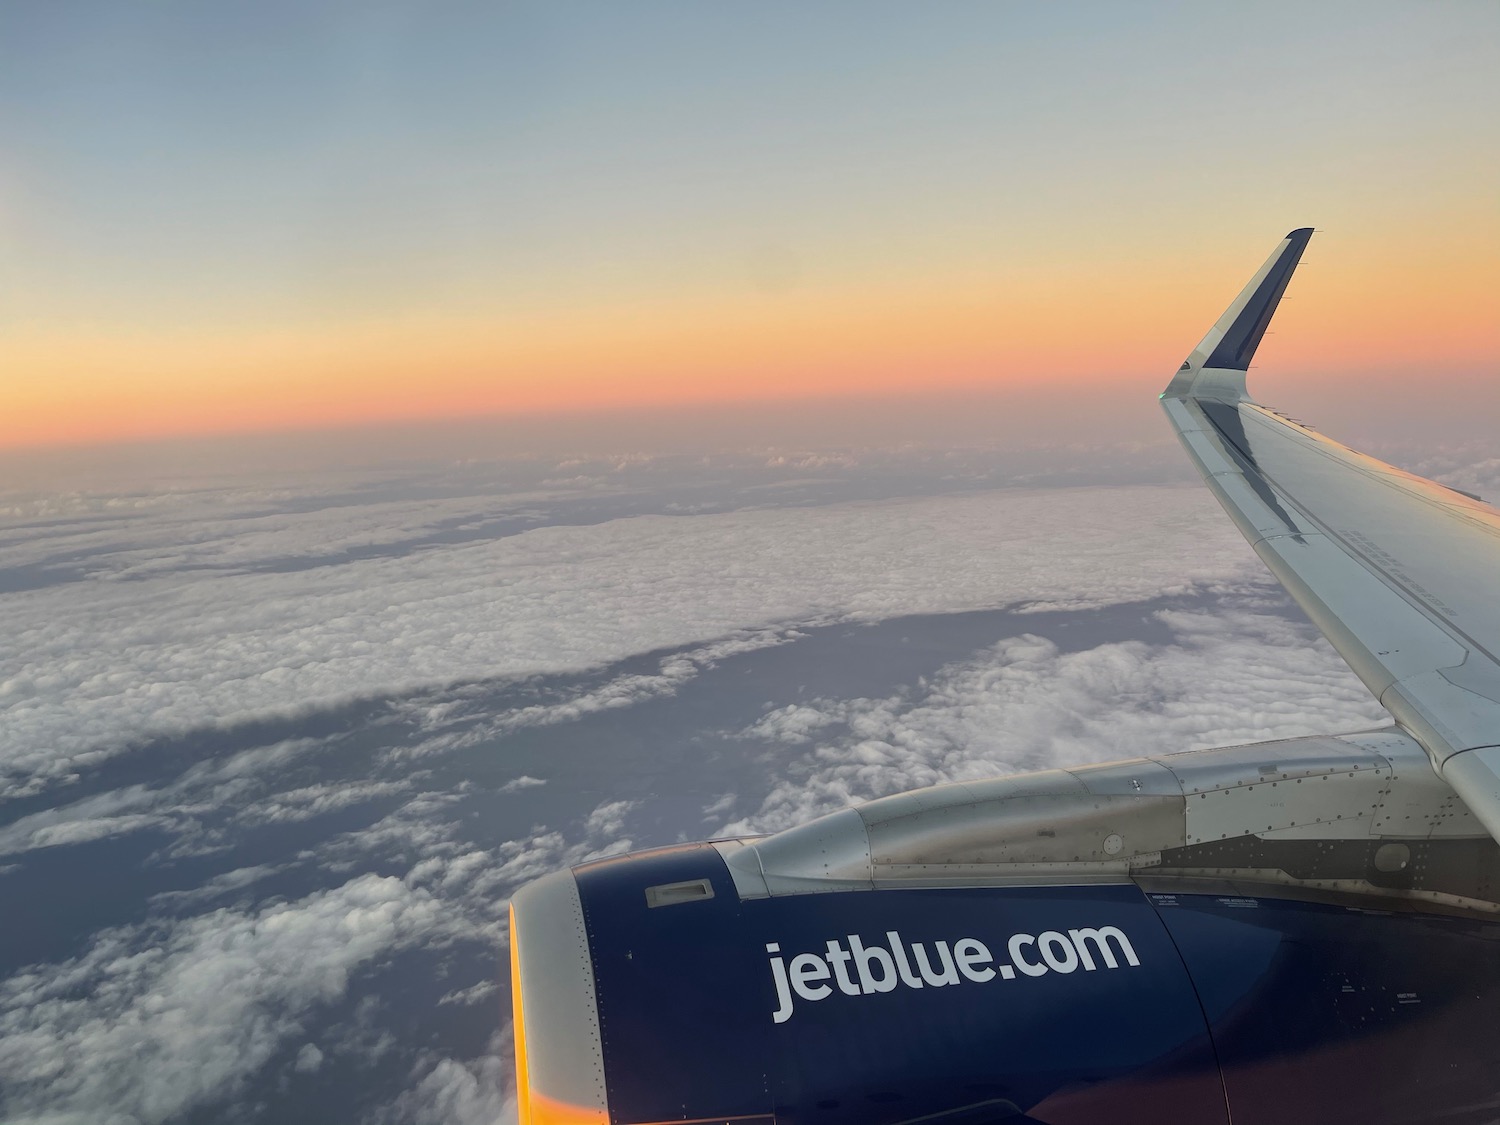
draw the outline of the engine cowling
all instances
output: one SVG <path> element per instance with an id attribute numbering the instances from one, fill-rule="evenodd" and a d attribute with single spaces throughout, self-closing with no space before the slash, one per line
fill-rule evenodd
<path id="1" fill-rule="evenodd" d="M 1500 989 L 1497 847 L 1433 774 L 1421 749 L 1397 731 L 1239 747 L 916 791 L 840 812 L 774 837 L 679 846 L 585 864 L 526 886 L 512 902 L 512 976 L 522 1122 L 791 1121 L 835 1125 L 857 1122 L 1046 1122 L 1050 1125 L 1257 1123 L 1490 1120 L 1453 1111 L 1485 1102 L 1500 1049 L 1488 1015 Z"/>

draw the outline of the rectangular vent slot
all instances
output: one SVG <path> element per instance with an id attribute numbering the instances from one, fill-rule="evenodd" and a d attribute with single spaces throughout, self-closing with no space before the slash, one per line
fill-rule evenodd
<path id="1" fill-rule="evenodd" d="M 648 887 L 645 892 L 648 907 L 653 908 L 709 899 L 714 895 L 712 884 L 708 879 L 694 880 Z"/>

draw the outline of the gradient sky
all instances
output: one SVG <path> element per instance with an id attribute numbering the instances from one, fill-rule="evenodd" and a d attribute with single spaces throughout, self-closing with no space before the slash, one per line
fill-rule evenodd
<path id="1" fill-rule="evenodd" d="M 1500 6 L 1493 3 L 662 3 L 96 2 L 0 7 L 0 449 L 394 421 L 892 395 L 933 396 L 1067 384 L 1072 395 L 1124 383 L 1157 389 L 1288 228 L 1320 228 L 1260 361 L 1271 391 L 1315 373 L 1323 387 L 1415 378 L 1458 411 L 1494 393 L 1500 323 Z"/>

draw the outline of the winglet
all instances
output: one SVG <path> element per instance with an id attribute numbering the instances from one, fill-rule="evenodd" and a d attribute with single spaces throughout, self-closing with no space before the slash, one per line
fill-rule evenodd
<path id="1" fill-rule="evenodd" d="M 1184 363 L 1164 394 L 1239 399 L 1246 397 L 1244 375 L 1313 233 L 1313 228 L 1300 228 L 1289 233 Z"/>

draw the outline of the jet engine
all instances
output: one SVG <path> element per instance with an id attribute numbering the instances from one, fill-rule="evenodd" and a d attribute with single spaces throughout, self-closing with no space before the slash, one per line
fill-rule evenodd
<path id="1" fill-rule="evenodd" d="M 512 902 L 512 978 L 521 1125 L 749 1122 L 845 1125 L 1040 1123 L 1055 1125 L 1287 1125 L 1500 1121 L 1493 1076 L 1500 1072 L 1500 847 L 1435 773 L 1417 742 L 1394 729 L 1191 752 L 913 791 L 841 811 L 778 835 L 677 846 L 586 863 L 526 886 Z"/>

